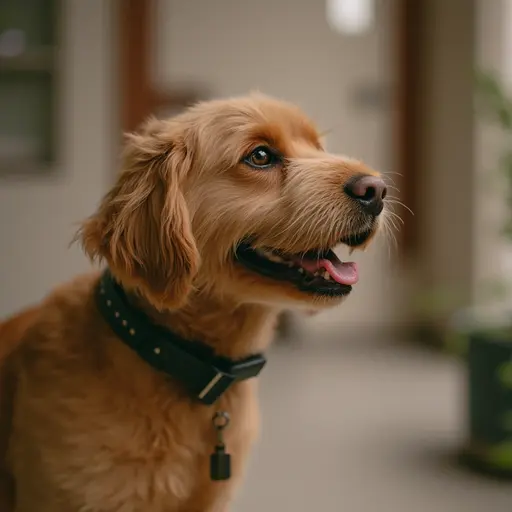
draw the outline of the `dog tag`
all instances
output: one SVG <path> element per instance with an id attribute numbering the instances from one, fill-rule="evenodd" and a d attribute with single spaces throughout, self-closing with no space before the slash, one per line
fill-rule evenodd
<path id="1" fill-rule="evenodd" d="M 230 455 L 225 452 L 225 446 L 221 445 L 216 445 L 215 452 L 211 455 L 210 462 L 210 472 L 211 480 L 216 481 L 228 480 L 231 475 L 231 459 Z"/>
<path id="2" fill-rule="evenodd" d="M 230 422 L 230 418 L 228 413 L 222 411 L 217 413 L 213 416 L 212 421 L 213 425 L 217 433 L 217 443 L 214 452 L 210 458 L 210 476 L 212 481 L 217 481 L 228 480 L 231 475 L 231 459 L 230 454 L 226 453 L 223 432 Z"/>

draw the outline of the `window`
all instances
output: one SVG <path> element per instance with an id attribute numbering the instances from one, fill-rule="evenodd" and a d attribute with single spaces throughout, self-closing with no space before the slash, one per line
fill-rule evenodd
<path id="1" fill-rule="evenodd" d="M 0 5 L 0 175 L 35 173 L 45 172 L 52 167 L 55 157 L 56 111 L 55 106 L 57 39 L 57 0 L 1 0 Z"/>

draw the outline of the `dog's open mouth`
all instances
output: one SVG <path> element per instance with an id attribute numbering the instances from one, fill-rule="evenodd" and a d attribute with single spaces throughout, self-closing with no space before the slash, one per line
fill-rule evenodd
<path id="1" fill-rule="evenodd" d="M 250 242 L 241 242 L 236 251 L 236 257 L 239 263 L 253 272 L 274 280 L 289 282 L 302 291 L 321 295 L 340 296 L 350 293 L 352 286 L 358 282 L 358 274 L 357 265 L 353 262 L 342 262 L 332 249 L 322 250 L 312 250 L 297 254 L 288 254 L 280 250 L 269 248 L 254 248 Z M 353 247 L 363 244 L 372 233 L 369 231 L 340 240 L 340 243 Z"/>

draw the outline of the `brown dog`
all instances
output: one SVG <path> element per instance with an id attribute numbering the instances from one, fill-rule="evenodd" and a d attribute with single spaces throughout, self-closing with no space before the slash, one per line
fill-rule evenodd
<path id="1" fill-rule="evenodd" d="M 185 340 L 197 340 L 213 349 L 214 356 L 236 361 L 266 349 L 271 339 L 276 316 L 283 308 L 321 309 L 339 304 L 358 280 L 355 264 L 341 262 L 330 249 L 341 243 L 354 247 L 365 246 L 378 229 L 387 189 L 378 174 L 356 161 L 326 153 L 312 124 L 296 107 L 259 95 L 199 104 L 169 121 L 150 120 L 139 133 L 128 136 L 122 172 L 96 213 L 83 224 L 78 236 L 91 259 L 105 261 L 131 307 Z M 137 333 L 107 299 L 104 306 L 112 308 L 112 320 L 98 309 L 97 293 L 105 293 L 97 275 L 86 275 L 58 288 L 40 305 L 0 325 L 1 390 L 0 472 L 1 511 L 25 512 L 225 512 L 243 472 L 244 462 L 257 431 L 256 378 L 233 383 L 212 406 L 203 404 L 177 380 L 147 362 L 160 354 L 160 347 L 151 345 L 153 353 L 143 357 L 111 330 L 126 328 L 126 338 Z M 228 411 L 232 419 L 223 439 L 232 458 L 232 478 L 213 482 L 209 473 L 210 457 L 218 439 L 211 418 L 216 411 Z M 212 382 L 201 393 L 211 392 Z"/>

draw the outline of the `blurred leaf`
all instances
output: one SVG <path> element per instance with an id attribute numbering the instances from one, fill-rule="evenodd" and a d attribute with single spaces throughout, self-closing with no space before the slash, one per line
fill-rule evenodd
<path id="1" fill-rule="evenodd" d="M 503 131 L 506 136 L 505 147 L 504 152 L 499 161 L 499 173 L 507 180 L 502 185 L 505 203 L 508 207 L 508 213 L 505 217 L 501 231 L 502 236 L 509 241 L 512 241 L 512 149 L 509 148 L 512 146 L 512 99 L 496 74 L 494 73 L 481 70 L 477 70 L 475 74 L 476 93 L 475 95 L 479 113 L 489 121 L 495 123 Z"/>
<path id="2" fill-rule="evenodd" d="M 507 441 L 500 444 L 489 449 L 489 452 L 487 458 L 490 463 L 495 466 L 499 467 L 503 469 L 512 469 L 512 441 Z"/>
<path id="3" fill-rule="evenodd" d="M 466 333 L 465 333 L 460 330 L 452 329 L 448 328 L 446 334 L 445 333 L 444 346 L 445 350 L 450 354 L 460 357 L 464 357 L 467 355 L 469 344 L 469 339 Z"/>
<path id="4" fill-rule="evenodd" d="M 512 240 L 512 220 L 508 220 L 506 221 L 505 221 L 502 231 L 503 236 L 510 240 Z"/>
<path id="5" fill-rule="evenodd" d="M 477 71 L 475 79 L 476 85 L 476 95 L 477 107 L 481 115 L 486 116 L 489 120 L 497 123 L 500 127 L 506 131 L 512 131 L 512 103 L 503 88 L 499 80 L 496 75 L 488 72 Z"/>
<path id="6" fill-rule="evenodd" d="M 493 279 L 481 284 L 481 290 L 486 300 L 493 299 L 497 300 L 506 298 L 510 289 L 511 283 L 503 279 Z"/>
<path id="7" fill-rule="evenodd" d="M 509 131 L 512 126 L 512 114 L 511 110 L 510 105 L 506 104 L 502 104 L 499 109 L 498 114 L 499 119 L 503 128 Z"/>
<path id="8" fill-rule="evenodd" d="M 501 88 L 498 81 L 496 75 L 486 71 L 480 70 L 476 70 L 475 77 L 476 86 L 477 92 L 485 94 L 489 96 L 501 96 Z"/>
<path id="9" fill-rule="evenodd" d="M 512 362 L 508 362 L 501 365 L 498 370 L 498 376 L 499 380 L 503 386 L 507 388 L 512 389 Z"/>
<path id="10" fill-rule="evenodd" d="M 459 305 L 463 297 L 459 290 L 449 286 L 439 286 L 424 290 L 415 297 L 415 304 L 417 311 L 432 316 L 444 316 L 444 314 L 450 312 Z"/>
<path id="11" fill-rule="evenodd" d="M 511 179 L 512 177 L 512 150 L 508 150 L 501 156 L 500 161 L 500 168 L 503 172 L 507 178 Z"/>

